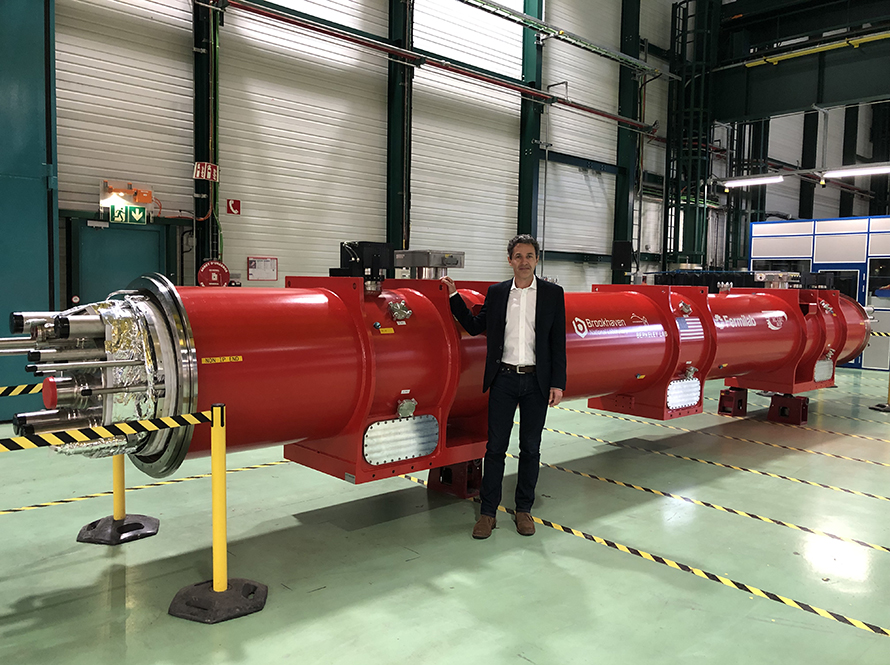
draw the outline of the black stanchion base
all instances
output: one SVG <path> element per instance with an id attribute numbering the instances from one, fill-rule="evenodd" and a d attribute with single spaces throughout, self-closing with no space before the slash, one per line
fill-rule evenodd
<path id="1" fill-rule="evenodd" d="M 184 587 L 176 594 L 167 612 L 172 616 L 202 623 L 213 624 L 247 615 L 263 609 L 268 595 L 268 586 L 245 579 L 229 578 L 226 591 L 214 592 L 212 580 Z"/>
<path id="2" fill-rule="evenodd" d="M 881 403 L 883 404 L 879 404 L 872 406 L 870 406 L 869 409 L 886 413 L 890 413 L 890 404 L 886 403 Z"/>
<path id="3" fill-rule="evenodd" d="M 108 516 L 84 526 L 77 536 L 77 542 L 108 545 L 116 545 L 156 535 L 159 529 L 159 519 L 143 515 L 126 515 L 123 520 L 114 520 L 113 516 Z"/>

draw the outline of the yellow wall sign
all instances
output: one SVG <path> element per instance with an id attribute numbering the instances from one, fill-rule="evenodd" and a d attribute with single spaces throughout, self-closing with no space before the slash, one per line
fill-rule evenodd
<path id="1" fill-rule="evenodd" d="M 243 357 L 239 355 L 237 356 L 232 356 L 210 357 L 202 358 L 201 361 L 202 364 L 214 364 L 236 362 L 243 362 Z"/>
<path id="2" fill-rule="evenodd" d="M 389 327 L 391 328 L 380 328 L 380 333 L 383 334 L 394 334 L 394 328 Z"/>

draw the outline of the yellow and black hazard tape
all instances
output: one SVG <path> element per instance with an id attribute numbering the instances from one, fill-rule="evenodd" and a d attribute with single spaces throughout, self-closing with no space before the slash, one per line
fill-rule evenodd
<path id="1" fill-rule="evenodd" d="M 539 462 L 540 466 L 579 476 L 586 478 L 640 491 L 663 497 L 682 501 L 696 505 L 739 516 L 745 517 L 807 533 L 826 537 L 836 540 L 884 552 L 890 553 L 890 548 L 860 540 L 834 534 L 813 528 L 799 525 L 723 506 L 668 492 L 632 484 L 579 471 L 558 465 L 543 462 Z M 518 456 L 507 452 L 508 457 L 518 459 Z"/>
<path id="2" fill-rule="evenodd" d="M 622 552 L 715 582 L 719 583 L 730 588 L 742 591 L 847 625 L 861 629 L 882 636 L 890 636 L 888 629 L 823 609 L 767 591 L 679 562 L 653 554 L 541 518 L 532 516 L 536 523 Z M 400 477 L 427 487 L 427 481 L 405 474 Z M 498 505 L 498 511 L 514 515 L 513 510 Z"/>
<path id="3" fill-rule="evenodd" d="M 0 440 L 0 452 L 5 452 L 61 445 L 69 443 L 78 443 L 175 428 L 211 422 L 211 410 L 195 413 L 144 420 L 130 421 L 104 426 L 67 430 L 58 432 L 27 435 Z"/>
<path id="4" fill-rule="evenodd" d="M 705 412 L 711 415 L 736 419 L 743 419 L 751 422 L 755 422 L 784 427 L 789 427 L 800 430 L 859 439 L 884 443 L 890 443 L 890 439 L 869 436 L 853 433 L 840 432 L 801 425 L 793 425 L 789 423 L 776 422 L 757 418 L 746 418 L 742 416 L 735 416 L 713 412 Z M 886 463 L 841 456 L 842 459 L 856 461 L 883 466 L 890 466 L 890 463 Z M 830 456 L 835 456 L 829 453 L 823 453 L 806 449 L 802 449 L 790 448 L 793 450 L 825 455 Z M 763 444 L 766 445 L 780 445 L 778 444 Z M 878 424 L 887 424 L 874 421 Z"/>
<path id="5" fill-rule="evenodd" d="M 723 468 L 750 473 L 757 475 L 779 479 L 806 485 L 884 501 L 890 502 L 890 497 L 850 489 L 787 476 L 744 467 L 735 466 L 708 460 L 683 456 L 663 451 L 659 451 L 617 442 L 610 442 L 610 445 L 642 452 L 665 456 L 686 461 L 691 461 Z"/>
<path id="6" fill-rule="evenodd" d="M 38 383 L 36 384 L 27 384 L 15 386 L 4 386 L 0 387 L 0 397 L 27 395 L 31 395 L 39 393 L 42 391 L 42 383 Z"/>
<path id="7" fill-rule="evenodd" d="M 888 332 L 870 331 L 871 336 L 888 337 L 890 337 L 890 332 Z"/>
<path id="8" fill-rule="evenodd" d="M 829 413 L 811 410 L 811 414 L 817 415 L 821 417 L 828 417 L 870 424 L 887 425 L 887 420 L 880 421 L 855 417 L 841 414 Z M 756 420 L 741 416 L 731 416 L 727 414 L 720 414 L 713 412 L 703 412 L 709 415 L 718 415 L 726 417 L 749 420 Z M 767 404 L 755 404 L 749 401 L 749 406 L 754 406 L 757 408 L 765 409 L 770 406 Z M 714 397 L 705 397 L 704 399 L 711 401 L 719 401 L 719 399 Z M 776 423 L 793 427 L 798 427 L 789 424 L 781 423 Z M 773 422 L 771 421 L 763 421 L 766 422 Z"/>
<path id="9" fill-rule="evenodd" d="M 850 494 L 890 502 L 890 497 L 834 486 L 816 482 L 748 468 L 730 465 L 718 462 L 685 456 L 626 444 L 566 431 L 545 427 L 544 430 L 613 446 L 642 452 L 665 456 L 686 461 L 691 461 L 726 469 L 741 471 L 763 476 Z"/>
<path id="10" fill-rule="evenodd" d="M 0 510 L 0 515 L 3 515 L 68 504 L 95 498 L 113 496 L 113 491 L 102 492 L 63 499 L 4 510 Z M 189 476 L 125 488 L 125 492 L 132 492 L 144 489 L 176 484 L 198 479 L 209 478 L 212 474 L 207 473 Z M 229 474 L 291 463 L 287 460 L 282 460 L 225 470 Z"/>
<path id="11" fill-rule="evenodd" d="M 690 429 L 658 422 L 643 420 L 610 414 L 573 409 L 560 406 L 554 408 L 597 417 L 602 417 L 674 430 L 685 433 L 696 434 L 729 440 L 783 449 L 795 452 L 799 452 L 836 459 L 886 467 L 890 467 L 890 463 L 842 455 L 770 442 L 755 440 L 707 431 Z M 890 440 L 868 437 L 857 435 L 857 438 L 890 443 Z M 822 430 L 815 430 L 804 427 L 797 427 L 801 429 L 808 429 L 819 432 L 834 434 L 841 434 Z M 786 424 L 776 423 L 780 425 Z"/>

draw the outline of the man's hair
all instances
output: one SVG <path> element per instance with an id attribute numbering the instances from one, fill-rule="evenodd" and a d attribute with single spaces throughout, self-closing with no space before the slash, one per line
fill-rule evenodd
<path id="1" fill-rule="evenodd" d="M 512 258 L 513 251 L 518 244 L 528 244 L 534 247 L 536 258 L 540 253 L 540 248 L 538 242 L 533 236 L 526 234 L 520 234 L 511 239 L 508 244 L 508 258 Z"/>

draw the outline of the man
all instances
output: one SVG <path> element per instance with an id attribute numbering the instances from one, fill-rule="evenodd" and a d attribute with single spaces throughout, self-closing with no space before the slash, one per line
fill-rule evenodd
<path id="1" fill-rule="evenodd" d="M 515 501 L 515 519 L 517 530 L 521 535 L 532 536 L 536 530 L 530 513 L 534 500 L 540 460 L 540 443 L 548 405 L 556 406 L 561 401 L 566 383 L 565 293 L 558 285 L 536 279 L 534 272 L 539 258 L 539 245 L 531 235 L 517 235 L 508 244 L 508 262 L 513 270 L 514 278 L 490 287 L 479 315 L 473 316 L 460 296 L 452 279 L 444 276 L 441 281 L 449 288 L 451 312 L 469 334 L 476 335 L 487 331 L 487 353 L 482 391 L 489 391 L 488 435 L 481 492 L 481 514 L 471 534 L 477 539 L 489 538 L 496 523 L 496 512 L 500 503 L 505 459 L 517 406 L 520 412 L 520 455 Z"/>

